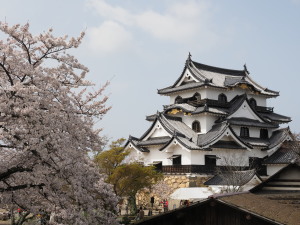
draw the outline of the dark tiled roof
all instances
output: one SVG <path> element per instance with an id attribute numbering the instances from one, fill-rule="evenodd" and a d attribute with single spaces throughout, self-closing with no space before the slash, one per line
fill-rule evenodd
<path id="1" fill-rule="evenodd" d="M 206 151 L 208 149 L 203 149 L 198 146 L 190 139 L 188 140 L 187 138 L 178 136 L 175 134 L 163 147 L 158 150 L 162 151 L 172 144 L 173 141 L 175 140 L 190 150 L 202 150 Z"/>
<path id="2" fill-rule="evenodd" d="M 242 141 L 249 144 L 253 146 L 268 147 L 270 143 L 269 139 L 258 138 L 252 137 L 240 137 Z"/>
<path id="3" fill-rule="evenodd" d="M 163 136 L 161 137 L 156 137 L 150 138 L 146 140 L 143 141 L 143 140 L 137 142 L 137 146 L 142 146 L 159 145 L 166 144 L 171 138 L 168 136 Z"/>
<path id="4" fill-rule="evenodd" d="M 291 163 L 287 165 L 271 176 L 266 180 L 261 183 L 250 190 L 250 192 L 257 194 L 283 194 L 296 193 L 300 196 L 300 166 L 298 162 L 294 163 Z M 300 204 L 299 207 L 300 209 Z"/>
<path id="5" fill-rule="evenodd" d="M 224 84 L 225 86 L 229 86 L 234 85 L 242 81 L 243 79 L 243 77 L 226 77 L 225 80 Z"/>
<path id="6" fill-rule="evenodd" d="M 230 149 L 246 149 L 246 148 L 238 144 L 237 142 L 233 141 L 225 141 L 219 140 L 221 141 L 218 141 L 209 147 L 214 148 Z"/>
<path id="7" fill-rule="evenodd" d="M 157 114 L 153 114 L 153 115 L 146 116 L 146 120 L 151 122 L 155 120 L 157 116 Z"/>
<path id="8" fill-rule="evenodd" d="M 228 186 L 232 185 L 237 186 L 242 186 L 248 183 L 256 174 L 255 170 L 248 170 L 244 171 L 232 171 L 221 174 L 216 175 L 204 183 L 204 185 L 213 185 Z"/>
<path id="9" fill-rule="evenodd" d="M 169 133 L 178 135 L 179 136 L 187 138 L 188 140 L 191 139 L 196 142 L 197 138 L 197 133 L 191 129 L 191 128 L 181 121 L 182 120 L 176 119 L 179 117 L 173 117 L 161 114 L 160 115 L 159 120 L 162 124 L 162 125 Z"/>
<path id="10" fill-rule="evenodd" d="M 247 211 L 255 214 L 269 219 L 280 224 L 293 225 L 300 225 L 300 218 L 299 209 L 300 205 L 286 204 L 282 203 L 280 200 L 274 199 L 270 196 L 266 195 L 260 195 L 249 193 L 242 194 L 238 194 L 229 196 L 219 197 L 218 200 L 236 207 L 243 209 Z"/>
<path id="11" fill-rule="evenodd" d="M 165 111 L 167 111 L 173 109 L 180 109 L 184 111 L 185 112 L 194 112 L 196 109 L 197 108 L 193 106 L 186 103 L 182 103 L 184 104 L 174 104 L 166 106 L 165 107 Z"/>
<path id="12" fill-rule="evenodd" d="M 129 138 L 125 145 L 123 146 L 125 147 L 129 145 L 130 144 L 132 144 L 136 150 L 137 149 L 138 151 L 145 152 L 150 152 L 150 150 L 149 149 L 144 147 L 140 147 L 137 145 L 139 141 L 139 139 L 135 137 L 131 136 L 129 136 Z"/>
<path id="13" fill-rule="evenodd" d="M 198 135 L 197 145 L 200 146 L 204 146 L 210 143 L 215 140 L 222 135 L 227 128 L 228 128 L 228 124 L 226 123 L 218 123 L 220 124 L 215 124 L 210 131 L 206 132 L 208 133 Z"/>
<path id="14" fill-rule="evenodd" d="M 264 149 L 265 150 L 271 149 L 276 146 L 277 146 L 282 143 L 289 137 L 290 137 L 291 134 L 290 133 L 289 128 L 282 128 L 284 129 L 279 129 L 273 132 L 273 133 L 269 140 L 270 142 L 270 146 L 269 144 L 268 148 Z"/>
<path id="15" fill-rule="evenodd" d="M 271 123 L 259 122 L 261 121 L 246 118 L 238 117 L 234 117 L 226 120 L 232 125 L 243 126 L 253 127 L 266 128 L 278 128 L 278 125 L 270 124 Z"/>
<path id="16" fill-rule="evenodd" d="M 270 156 L 263 161 L 263 164 L 288 164 L 294 161 L 296 161 L 300 160 L 300 153 L 299 148 L 300 150 L 300 145 L 297 141 L 298 144 L 294 144 L 294 142 L 285 142 L 279 149 Z"/>
<path id="17" fill-rule="evenodd" d="M 188 90 L 189 90 L 206 86 L 219 87 L 217 86 L 212 84 L 202 83 L 197 82 L 195 83 L 187 83 L 180 86 L 174 87 L 171 86 L 166 88 L 160 89 L 158 90 L 158 94 L 167 94 L 181 91 Z"/>
<path id="18" fill-rule="evenodd" d="M 283 123 L 287 123 L 291 121 L 292 121 L 290 117 L 285 116 L 275 113 L 271 112 L 265 113 L 267 112 L 258 112 L 258 114 L 267 120 L 269 120 L 273 122 Z"/>
<path id="19" fill-rule="evenodd" d="M 223 74 L 235 76 L 245 76 L 246 74 L 244 70 L 235 70 L 227 69 L 216 67 L 211 66 L 203 64 L 193 61 L 192 62 L 196 67 L 198 69 L 213 72 Z"/>
<path id="20" fill-rule="evenodd" d="M 188 89 L 199 88 L 203 86 L 222 88 L 227 88 L 234 87 L 240 84 L 246 84 L 251 87 L 252 91 L 259 92 L 264 95 L 273 96 L 278 96 L 280 93 L 262 87 L 252 80 L 249 76 L 249 74 L 246 69 L 242 70 L 234 70 L 215 67 L 199 63 L 191 60 L 189 57 L 184 67 L 183 71 L 180 76 L 173 85 L 166 88 L 160 89 L 158 91 L 159 94 L 166 94 L 183 91 Z M 184 75 L 187 69 L 189 73 L 197 82 L 187 83 L 180 83 Z"/>

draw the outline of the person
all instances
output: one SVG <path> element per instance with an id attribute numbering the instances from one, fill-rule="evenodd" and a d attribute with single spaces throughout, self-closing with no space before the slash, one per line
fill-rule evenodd
<path id="1" fill-rule="evenodd" d="M 138 214 L 139 214 L 139 220 L 145 219 L 144 218 L 144 211 L 142 207 L 141 206 Z"/>
<path id="2" fill-rule="evenodd" d="M 140 219 L 139 215 L 140 217 L 140 210 L 138 208 L 136 216 L 134 220 L 138 221 Z"/>
<path id="3" fill-rule="evenodd" d="M 164 212 L 167 212 L 168 210 L 168 201 L 166 198 L 163 202 Z"/>

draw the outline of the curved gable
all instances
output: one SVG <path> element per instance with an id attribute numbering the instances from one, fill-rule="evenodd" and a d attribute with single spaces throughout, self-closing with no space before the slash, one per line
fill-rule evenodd
<path id="1" fill-rule="evenodd" d="M 248 99 L 246 97 L 243 102 L 228 116 L 229 120 L 231 118 L 238 117 L 250 119 L 254 120 L 258 120 L 260 122 L 267 122 L 253 110 L 249 103 Z"/>
<path id="2" fill-rule="evenodd" d="M 151 137 L 155 137 L 168 136 L 172 137 L 171 136 L 164 127 L 159 120 L 155 120 L 151 126 L 146 132 L 140 139 L 142 140 L 146 140 L 150 138 Z"/>
<path id="3" fill-rule="evenodd" d="M 188 68 L 190 67 L 185 67 L 185 68 L 181 76 L 176 82 L 173 86 L 173 87 L 177 87 L 187 83 L 199 82 L 199 79 L 195 76 L 194 75 L 190 69 Z"/>

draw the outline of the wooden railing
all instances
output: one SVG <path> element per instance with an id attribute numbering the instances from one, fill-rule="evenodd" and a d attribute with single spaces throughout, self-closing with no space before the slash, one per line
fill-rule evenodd
<path id="1" fill-rule="evenodd" d="M 219 171 L 223 171 L 228 170 L 228 166 L 216 166 L 198 165 L 170 165 L 166 166 L 162 166 L 161 171 L 162 173 L 179 174 L 193 173 L 202 174 L 214 174 Z M 257 171 L 259 175 L 267 175 L 266 166 L 261 166 Z M 246 170 L 250 168 L 246 167 L 237 168 L 235 165 L 234 169 L 242 170 Z"/>

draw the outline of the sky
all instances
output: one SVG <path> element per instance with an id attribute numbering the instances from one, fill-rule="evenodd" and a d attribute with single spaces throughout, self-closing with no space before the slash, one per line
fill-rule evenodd
<path id="1" fill-rule="evenodd" d="M 102 135 L 106 135 L 111 141 L 123 137 L 127 139 L 129 135 L 140 137 L 148 129 L 151 123 L 145 120 L 146 115 L 150 115 L 162 110 L 164 105 L 169 104 L 169 98 L 165 96 L 159 96 L 156 90 L 172 85 L 182 72 L 187 57 L 190 51 L 193 60 L 201 63 L 224 68 L 242 70 L 245 62 L 252 78 L 263 86 L 276 91 L 280 91 L 280 97 L 268 100 L 268 106 L 273 107 L 275 112 L 293 118 L 289 125 L 292 132 L 300 132 L 300 68 L 300 0 L 254 0 L 250 1 L 230 0 L 223 1 L 217 0 L 68 0 L 1 0 L 0 21 L 6 21 L 9 25 L 30 23 L 30 29 L 32 33 L 37 34 L 52 28 L 57 36 L 65 35 L 78 36 L 82 30 L 87 33 L 81 46 L 72 52 L 80 61 L 90 69 L 90 73 L 87 78 L 95 83 L 97 89 L 107 81 L 111 81 L 105 93 L 110 97 L 107 105 L 113 107 L 102 120 L 96 123 L 97 128 L 103 128 Z"/>

